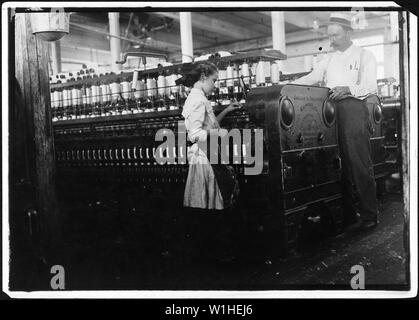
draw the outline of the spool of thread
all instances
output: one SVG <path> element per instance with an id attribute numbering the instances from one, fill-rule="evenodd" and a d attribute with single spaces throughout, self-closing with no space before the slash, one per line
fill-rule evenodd
<path id="1" fill-rule="evenodd" d="M 92 91 L 90 86 L 88 86 L 85 88 L 86 92 L 85 90 L 86 94 L 86 102 L 87 104 L 91 104 L 92 102 Z"/>
<path id="2" fill-rule="evenodd" d="M 238 66 L 236 66 L 235 68 L 234 66 L 233 73 L 233 81 L 236 82 L 237 82 L 239 77 L 239 73 Z"/>
<path id="3" fill-rule="evenodd" d="M 56 108 L 55 92 L 54 90 L 54 92 L 50 92 L 50 98 L 51 104 L 51 108 Z"/>
<path id="4" fill-rule="evenodd" d="M 51 108 L 56 108 L 57 102 L 57 98 L 56 91 L 50 91 L 50 98 Z"/>
<path id="5" fill-rule="evenodd" d="M 245 84 L 248 85 L 250 84 L 250 74 L 249 65 L 247 63 L 243 63 L 241 66 L 240 72 L 240 76 L 242 76 Z"/>
<path id="6" fill-rule="evenodd" d="M 63 106 L 65 107 L 69 107 L 71 104 L 71 91 L 67 89 L 64 89 L 63 92 Z"/>
<path id="7" fill-rule="evenodd" d="M 126 100 L 131 98 L 131 87 L 129 82 L 127 81 L 125 81 L 121 83 L 122 91 L 122 97 Z"/>
<path id="8" fill-rule="evenodd" d="M 96 85 L 92 85 L 92 103 L 98 103 L 99 101 L 100 87 L 95 84 Z"/>
<path id="9" fill-rule="evenodd" d="M 156 96 L 154 94 L 154 83 L 152 78 L 147 78 L 146 87 L 147 85 L 147 93 L 148 97 L 152 97 Z"/>
<path id="10" fill-rule="evenodd" d="M 57 91 L 58 95 L 58 107 L 63 107 L 63 95 L 62 91 Z"/>
<path id="11" fill-rule="evenodd" d="M 111 95 L 111 91 L 110 84 L 108 83 L 105 84 L 106 94 L 107 100 L 108 102 L 111 101 L 112 97 Z"/>
<path id="12" fill-rule="evenodd" d="M 250 68 L 251 72 L 251 74 L 255 76 L 256 74 L 257 65 L 258 65 L 257 63 L 253 63 Z"/>
<path id="13" fill-rule="evenodd" d="M 111 94 L 112 96 L 112 100 L 117 100 L 119 97 L 121 89 L 120 84 L 116 82 L 112 82 L 110 85 Z"/>
<path id="14" fill-rule="evenodd" d="M 52 98 L 54 102 L 53 104 L 54 108 L 59 108 L 60 106 L 60 92 L 56 90 L 56 91 L 53 92 L 52 97 Z"/>
<path id="15" fill-rule="evenodd" d="M 152 78 L 153 87 L 153 91 L 154 97 L 157 97 L 158 94 L 157 81 L 155 78 Z"/>
<path id="16" fill-rule="evenodd" d="M 227 71 L 225 70 L 219 70 L 219 75 L 218 77 L 220 84 L 225 83 L 226 83 L 227 73 Z"/>
<path id="17" fill-rule="evenodd" d="M 166 89 L 166 79 L 163 75 L 159 75 L 157 81 L 157 87 L 159 96 L 161 96 L 165 95 Z"/>
<path id="18" fill-rule="evenodd" d="M 107 102 L 109 101 L 107 89 L 107 85 L 106 84 L 102 84 L 101 83 L 100 88 L 102 99 L 103 102 Z"/>
<path id="19" fill-rule="evenodd" d="M 138 70 L 134 70 L 133 75 L 132 85 L 132 89 L 136 90 L 138 78 L 139 72 Z"/>
<path id="20" fill-rule="evenodd" d="M 136 85 L 134 93 L 134 97 L 137 99 L 139 99 L 144 97 L 144 93 L 145 85 L 143 81 L 141 80 L 136 82 Z"/>
<path id="21" fill-rule="evenodd" d="M 265 83 L 269 85 L 271 85 L 271 65 L 269 61 L 263 61 L 263 67 L 265 79 Z"/>
<path id="22" fill-rule="evenodd" d="M 81 90 L 82 94 L 82 101 L 83 105 L 86 105 L 87 103 L 87 93 L 86 86 L 83 86 Z"/>
<path id="23" fill-rule="evenodd" d="M 166 88 L 165 89 L 165 94 L 166 96 L 170 96 L 171 90 L 171 85 L 172 87 L 171 80 L 172 79 L 171 75 L 169 75 L 165 77 Z"/>
<path id="24" fill-rule="evenodd" d="M 265 76 L 264 69 L 264 65 L 262 61 L 259 61 L 256 67 L 256 84 L 259 85 L 264 84 L 265 82 Z"/>
<path id="25" fill-rule="evenodd" d="M 240 77 L 243 77 L 243 82 L 247 85 L 251 84 L 250 83 L 250 74 L 249 65 L 247 63 L 243 63 L 240 67 Z"/>
<path id="26" fill-rule="evenodd" d="M 74 106 L 78 105 L 78 90 L 77 88 L 73 88 L 71 91 L 72 101 L 72 106 Z"/>
<path id="27" fill-rule="evenodd" d="M 228 66 L 226 72 L 226 83 L 227 87 L 233 87 L 234 85 L 234 79 L 233 66 Z"/>
<path id="28" fill-rule="evenodd" d="M 280 79 L 279 78 L 279 65 L 277 63 L 273 63 L 271 66 L 271 80 L 272 84 L 278 84 Z"/>
<path id="29" fill-rule="evenodd" d="M 236 65 L 233 70 L 233 76 L 234 88 L 234 92 L 237 93 L 239 92 L 240 88 L 238 65 Z"/>
<path id="30" fill-rule="evenodd" d="M 77 100 L 78 100 L 78 104 L 82 104 L 83 102 L 83 89 L 81 88 L 80 87 L 77 91 L 78 95 Z"/>

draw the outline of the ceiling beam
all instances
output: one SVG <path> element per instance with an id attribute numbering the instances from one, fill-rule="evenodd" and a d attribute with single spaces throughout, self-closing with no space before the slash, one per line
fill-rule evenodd
<path id="1" fill-rule="evenodd" d="M 261 33 L 253 31 L 251 28 L 246 28 L 238 26 L 229 22 L 217 19 L 211 18 L 199 13 L 192 12 L 192 27 L 209 31 L 215 33 L 220 34 L 226 37 L 237 38 L 252 38 L 256 37 L 261 36 Z M 179 13 L 175 12 L 154 12 L 153 14 L 171 18 L 179 22 Z"/>
<path id="2" fill-rule="evenodd" d="M 65 46 L 61 45 L 62 50 L 61 57 L 63 63 L 69 62 L 84 63 L 88 65 L 91 63 L 101 63 L 110 64 L 111 58 L 110 51 L 97 50 L 93 49 L 86 48 L 82 48 L 71 46 Z"/>
<path id="3" fill-rule="evenodd" d="M 261 13 L 256 11 L 251 12 L 245 11 L 241 11 L 239 12 L 229 12 L 230 16 L 239 21 L 246 23 L 247 26 L 252 26 L 252 29 L 263 34 L 269 33 L 270 34 L 272 30 L 271 23 L 271 18 L 260 14 Z M 226 18 L 226 15 L 222 16 Z"/>
<path id="4" fill-rule="evenodd" d="M 320 25 L 324 25 L 329 19 L 330 14 L 329 12 L 315 11 L 311 12 L 302 11 L 304 12 L 296 11 L 285 11 L 284 17 L 286 22 L 295 26 L 302 28 L 308 29 L 313 28 L 313 23 L 316 18 Z M 386 20 L 388 17 L 388 13 L 376 12 L 372 12 L 366 11 L 365 16 L 368 23 L 372 20 L 373 21 L 382 20 Z M 263 11 L 262 14 L 269 17 L 271 16 L 271 12 L 267 11 Z"/>
<path id="5" fill-rule="evenodd" d="M 137 44 L 142 45 L 149 47 L 153 47 L 159 49 L 163 51 L 168 51 L 174 48 L 178 48 L 181 46 L 177 42 L 173 42 L 173 37 L 167 37 L 163 41 L 154 39 L 146 40 L 141 40 L 129 37 L 125 38 L 126 37 L 121 36 L 121 40 L 125 40 L 130 41 Z M 109 33 L 101 28 L 96 28 L 87 26 L 73 22 L 69 24 L 75 28 L 87 31 L 91 33 L 95 33 L 104 36 L 110 36 Z M 85 46 L 89 47 L 88 43 L 95 37 L 89 37 L 83 36 L 84 40 L 86 44 Z M 105 40 L 108 42 L 110 40 Z M 83 40 L 79 40 L 82 41 L 83 43 Z"/>
<path id="6" fill-rule="evenodd" d="M 152 39 L 162 42 L 170 44 L 171 47 L 179 49 L 181 48 L 180 31 L 178 31 L 180 32 L 175 34 L 173 33 L 161 32 L 155 33 L 157 34 L 152 35 Z M 195 46 L 201 46 L 208 45 L 209 42 L 204 41 L 200 41 L 195 39 L 194 41 L 193 39 L 194 45 Z"/>
<path id="7" fill-rule="evenodd" d="M 70 33 L 62 38 L 60 41 L 62 45 L 69 46 L 82 47 L 102 50 L 109 51 L 110 47 L 109 40 L 107 40 L 101 36 L 99 37 L 93 33 L 87 32 L 89 33 L 85 33 L 78 31 L 70 29 Z"/>
<path id="8" fill-rule="evenodd" d="M 204 51 L 208 50 L 212 52 L 225 51 L 236 52 L 241 51 L 245 51 L 258 48 L 272 47 L 272 36 L 265 37 L 261 37 L 239 41 L 232 43 L 209 47 L 203 48 L 196 48 L 196 50 Z M 287 34 L 286 35 L 286 42 L 287 46 L 291 44 L 296 43 L 310 41 L 325 38 L 320 32 L 299 31 Z"/>
<path id="9" fill-rule="evenodd" d="M 105 38 L 109 33 L 105 24 L 95 23 L 92 25 L 72 21 L 70 25 L 72 32 L 79 36 L 70 37 L 72 42 L 73 40 L 83 47 L 93 47 L 105 50 L 109 50 L 109 40 Z M 148 47 L 167 52 L 180 49 L 181 47 L 180 34 L 172 34 L 160 31 L 151 35 L 153 38 L 146 40 L 142 40 L 136 39 L 131 36 L 127 36 L 128 41 L 144 45 Z M 198 46 L 208 46 L 208 42 L 194 40 L 194 44 Z M 98 40 L 98 37 L 93 36 L 96 34 L 101 35 L 102 41 Z M 121 29 L 126 29 L 125 25 L 121 24 Z M 87 36 L 84 32 L 88 32 L 91 36 Z M 80 30 L 78 32 L 74 30 Z"/>
<path id="10" fill-rule="evenodd" d="M 288 58 L 305 55 L 322 53 L 329 50 L 329 39 L 320 33 L 308 33 L 306 30 L 292 33 L 286 35 L 286 54 Z M 263 37 L 249 40 L 241 41 L 228 45 L 224 45 L 217 47 L 212 47 L 205 52 L 210 52 L 225 51 L 234 52 L 247 51 L 255 49 L 264 49 L 272 48 L 272 36 L 268 37 Z M 380 34 L 383 32 L 383 28 L 375 28 L 359 32 L 354 34 L 353 39 Z M 174 60 L 178 60 L 178 52 L 169 54 L 169 59 Z"/>
<path id="11" fill-rule="evenodd" d="M 70 16 L 70 24 L 72 23 L 76 23 L 91 26 L 91 27 L 103 29 L 105 31 L 107 24 L 107 19 L 99 19 L 89 16 L 85 16 L 79 13 L 71 13 Z"/>
<path id="12" fill-rule="evenodd" d="M 220 44 L 219 46 L 205 47 L 197 47 L 196 50 L 204 51 L 206 50 L 210 52 L 227 51 L 233 52 L 250 50 L 255 48 L 272 47 L 272 36 L 266 37 L 259 37 L 252 39 L 248 39 L 231 43 Z M 325 27 L 321 27 L 316 32 L 312 29 L 304 31 L 299 31 L 286 34 L 286 42 L 287 46 L 294 43 L 323 39 L 327 38 Z M 389 25 L 389 19 L 384 20 L 380 18 L 372 18 L 367 20 L 368 22 L 368 29 L 356 31 L 353 36 L 358 38 L 358 34 L 364 34 L 366 31 L 371 30 L 383 29 Z"/>
<path id="13" fill-rule="evenodd" d="M 82 33 L 80 27 L 80 31 L 75 29 L 71 30 L 70 34 L 61 39 L 65 44 L 73 44 L 81 47 L 94 48 L 104 50 L 110 50 L 109 40 L 105 38 L 106 36 L 103 30 L 99 35 L 101 36 L 95 36 L 94 32 L 87 31 L 87 33 Z M 164 32 L 158 32 L 152 35 L 152 39 L 142 41 L 143 45 L 158 50 L 167 52 L 179 50 L 181 49 L 180 36 L 177 34 L 171 34 Z M 208 43 L 200 41 L 194 40 L 194 45 L 203 46 L 208 46 Z M 136 39 L 132 39 L 132 41 L 139 41 Z"/>
<path id="14" fill-rule="evenodd" d="M 309 29 L 313 27 L 313 23 L 316 17 L 311 13 L 310 12 L 286 11 L 284 13 L 284 18 L 286 23 L 296 26 L 300 28 Z M 262 11 L 264 12 L 260 12 L 266 16 L 271 17 L 271 12 Z"/>

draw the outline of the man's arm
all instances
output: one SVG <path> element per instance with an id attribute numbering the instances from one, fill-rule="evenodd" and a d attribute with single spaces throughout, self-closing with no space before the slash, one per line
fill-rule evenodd
<path id="1" fill-rule="evenodd" d="M 368 94 L 377 93 L 378 89 L 377 88 L 377 65 L 376 60 L 373 54 L 369 51 L 365 50 L 363 56 L 361 60 L 361 64 L 359 72 L 360 72 L 360 79 L 359 83 L 355 84 L 356 85 L 349 86 L 350 91 L 353 96 L 363 96 Z"/>
<path id="2" fill-rule="evenodd" d="M 327 56 L 321 60 L 313 71 L 307 75 L 300 78 L 292 82 L 292 84 L 312 85 L 317 83 L 319 82 L 323 82 L 326 69 L 327 65 L 327 61 L 331 58 Z"/>

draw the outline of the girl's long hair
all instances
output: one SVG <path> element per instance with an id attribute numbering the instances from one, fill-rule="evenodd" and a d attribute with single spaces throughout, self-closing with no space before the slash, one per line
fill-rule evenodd
<path id="1" fill-rule="evenodd" d="M 218 72 L 218 68 L 214 63 L 207 61 L 201 61 L 196 63 L 188 64 L 184 65 L 181 71 L 182 77 L 176 80 L 176 85 L 183 85 L 187 87 L 193 87 L 194 84 L 201 79 L 201 76 L 205 76 L 207 77 L 217 72 Z"/>

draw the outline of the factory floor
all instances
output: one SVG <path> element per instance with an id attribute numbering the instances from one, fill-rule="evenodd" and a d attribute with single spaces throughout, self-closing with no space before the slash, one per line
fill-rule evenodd
<path id="1" fill-rule="evenodd" d="M 102 216 L 101 230 L 98 230 L 94 219 L 89 220 L 87 212 L 83 212 L 78 208 L 68 208 L 75 217 L 85 216 L 83 224 L 68 230 L 67 239 L 54 263 L 62 265 L 65 269 L 65 289 L 72 290 L 226 290 L 350 289 L 351 267 L 355 265 L 363 265 L 365 272 L 365 289 L 386 289 L 405 290 L 408 279 L 408 258 L 404 246 L 404 224 L 402 196 L 398 193 L 387 193 L 380 203 L 380 224 L 372 230 L 352 233 L 345 232 L 304 242 L 284 255 L 272 255 L 272 249 L 269 255 L 256 247 L 248 246 L 251 236 L 240 239 L 241 244 L 235 253 L 236 259 L 232 261 L 207 257 L 206 247 L 196 248 L 197 239 L 189 238 L 179 230 L 163 230 L 171 227 L 164 224 L 165 213 L 161 213 L 159 227 L 152 233 L 150 224 L 136 225 L 136 221 L 145 221 L 140 217 L 136 220 L 107 220 L 110 214 L 104 210 L 95 213 Z M 37 269 L 38 275 L 35 281 L 20 281 L 18 287 L 29 286 L 28 290 L 35 289 L 49 290 L 50 271 L 48 265 L 41 265 Z M 80 236 L 89 233 L 88 237 Z"/>

